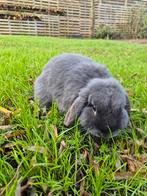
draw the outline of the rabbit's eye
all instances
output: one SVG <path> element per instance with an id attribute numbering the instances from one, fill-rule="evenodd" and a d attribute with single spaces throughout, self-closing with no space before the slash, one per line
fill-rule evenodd
<path id="1" fill-rule="evenodd" d="M 93 104 L 92 108 L 95 116 L 96 116 L 96 108 Z"/>
<path id="2" fill-rule="evenodd" d="M 96 108 L 93 104 L 92 107 L 92 108 L 94 112 L 96 112 Z"/>
<path id="3" fill-rule="evenodd" d="M 91 107 L 94 113 L 95 116 L 96 114 L 96 108 L 93 104 L 89 103 L 88 106 Z"/>

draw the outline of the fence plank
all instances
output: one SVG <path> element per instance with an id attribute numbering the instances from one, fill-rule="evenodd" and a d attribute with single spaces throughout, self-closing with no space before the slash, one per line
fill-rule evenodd
<path id="1" fill-rule="evenodd" d="M 137 0 L 86 0 L 88 1 L 82 0 L 48 0 L 0 0 L 0 30 L 0 34 L 22 34 L 58 36 L 78 36 L 89 37 L 94 35 L 96 29 L 99 24 L 107 24 L 118 30 L 124 26 L 128 21 L 128 20 L 131 15 L 131 11 L 133 7 L 137 7 L 143 9 L 147 9 L 147 2 L 144 0 L 141 1 Z M 10 15 L 13 16 L 18 15 L 32 17 L 30 16 L 35 16 L 40 17 L 34 21 L 24 20 L 13 20 L 9 18 L 2 19 L 1 17 L 6 17 Z M 15 8 L 22 7 L 22 9 L 15 11 L 10 10 L 6 10 L 6 8 L 1 8 L 3 5 L 8 6 L 15 6 Z M 56 15 L 52 15 L 48 13 L 51 9 L 56 11 Z M 64 16 L 61 15 L 60 11 L 64 11 Z"/>

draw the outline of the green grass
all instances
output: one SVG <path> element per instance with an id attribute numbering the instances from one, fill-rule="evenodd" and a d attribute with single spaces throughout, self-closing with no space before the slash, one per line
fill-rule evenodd
<path id="1" fill-rule="evenodd" d="M 146 154 L 147 147 L 145 143 L 147 139 L 147 122 L 146 113 L 142 111 L 147 111 L 147 45 L 129 44 L 125 42 L 115 41 L 67 39 L 42 37 L 4 36 L 0 36 L 0 106 L 4 107 L 14 112 L 11 119 L 10 124 L 14 126 L 13 130 L 0 130 L 0 191 L 7 196 L 14 196 L 18 182 L 22 181 L 31 177 L 30 192 L 35 191 L 37 195 L 46 195 L 51 192 L 54 195 L 82 195 L 82 187 L 87 192 L 94 196 L 103 195 L 147 195 L 147 178 L 143 175 L 140 170 L 132 177 L 118 181 L 115 177 L 116 171 L 124 172 L 128 172 L 127 163 L 120 158 L 126 149 L 129 155 L 133 155 L 139 161 L 142 154 Z M 30 99 L 33 95 L 33 87 L 32 82 L 40 73 L 43 66 L 47 63 L 50 58 L 64 52 L 68 52 L 84 54 L 92 58 L 96 61 L 107 65 L 112 74 L 119 80 L 128 92 L 130 96 L 131 106 L 135 111 L 131 113 L 132 126 L 114 140 L 106 141 L 98 141 L 97 149 L 95 142 L 89 135 L 80 133 L 77 125 L 69 129 L 63 127 L 63 120 L 64 116 L 59 113 L 55 104 L 48 115 L 38 118 L 38 109 L 36 104 Z M 27 133 L 22 137 L 14 137 L 8 140 L 4 137 L 7 132 L 22 130 L 25 129 Z M 58 138 L 55 137 L 52 124 L 56 126 L 58 130 Z M 63 150 L 59 149 L 62 139 L 67 144 Z M 85 159 L 83 154 L 85 148 L 89 154 Z M 135 130 L 139 128 L 144 132 L 143 136 Z M 36 146 L 36 149 L 32 150 L 31 146 Z M 14 147 L 6 147 L 6 145 L 11 145 Z M 147 167 L 144 165 L 147 172 Z"/>

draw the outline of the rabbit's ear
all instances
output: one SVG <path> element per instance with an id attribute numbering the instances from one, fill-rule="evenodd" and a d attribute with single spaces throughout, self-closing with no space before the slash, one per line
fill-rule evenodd
<path id="1" fill-rule="evenodd" d="M 64 123 L 64 125 L 68 127 L 69 126 L 72 124 L 75 118 L 79 117 L 80 114 L 85 105 L 85 98 L 84 98 L 80 96 L 78 97 L 77 97 L 69 109 L 65 116 Z"/>

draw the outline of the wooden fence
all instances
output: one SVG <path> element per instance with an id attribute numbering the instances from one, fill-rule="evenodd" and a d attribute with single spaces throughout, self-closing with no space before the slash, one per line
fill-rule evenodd
<path id="1" fill-rule="evenodd" d="M 96 29 L 99 24 L 109 24 L 114 28 L 119 29 L 121 25 L 126 24 L 131 14 L 131 9 L 134 7 L 138 7 L 147 8 L 147 1 L 133 0 L 86 0 L 88 1 L 82 0 L 12 0 L 0 0 L 0 34 L 38 35 L 56 36 L 77 37 L 89 37 L 94 35 Z"/>

